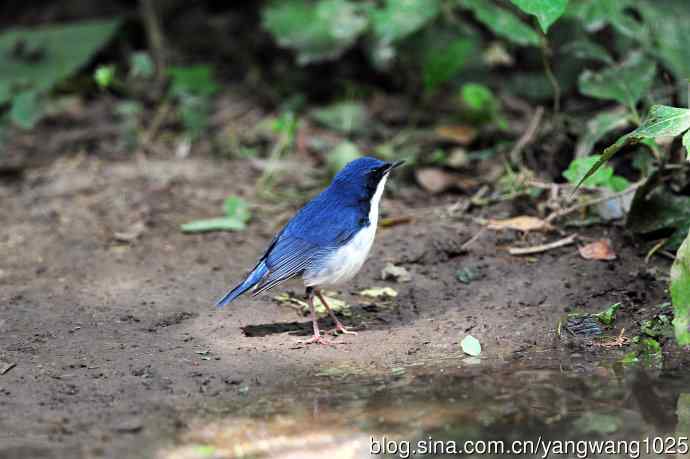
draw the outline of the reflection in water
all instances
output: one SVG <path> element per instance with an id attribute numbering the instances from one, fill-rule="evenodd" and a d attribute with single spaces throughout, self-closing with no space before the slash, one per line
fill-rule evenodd
<path id="1" fill-rule="evenodd" d="M 268 457 L 305 459 L 321 457 L 342 458 L 370 458 L 370 451 L 385 453 L 383 457 L 415 457 L 412 450 L 424 448 L 429 452 L 453 445 L 457 451 L 469 442 L 480 440 L 509 449 L 514 440 L 532 440 L 540 450 L 522 457 L 541 457 L 545 443 L 571 440 L 573 445 L 581 440 L 648 440 L 648 449 L 673 446 L 671 440 L 653 442 L 655 437 L 675 437 L 675 448 L 684 451 L 677 438 L 690 435 L 690 377 L 676 374 L 650 375 L 640 370 L 615 371 L 601 368 L 590 374 L 571 374 L 550 370 L 519 369 L 510 371 L 480 368 L 444 369 L 428 367 L 410 367 L 374 377 L 348 373 L 316 379 L 294 387 L 285 387 L 280 393 L 243 407 L 228 409 L 229 415 L 200 420 L 180 438 L 181 447 L 163 452 L 161 456 L 167 459 L 213 457 Z M 638 445 L 640 456 L 645 457 L 643 443 Z M 439 454 L 426 454 L 422 457 L 449 457 Z M 576 450 L 564 457 L 578 457 Z M 488 449 L 488 443 L 472 443 Z M 591 453 L 588 457 L 612 457 Z M 633 448 L 626 457 L 635 457 Z"/>

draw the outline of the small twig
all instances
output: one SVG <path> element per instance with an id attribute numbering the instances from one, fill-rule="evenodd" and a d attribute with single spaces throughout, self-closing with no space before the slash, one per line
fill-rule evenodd
<path id="1" fill-rule="evenodd" d="M 0 375 L 3 375 L 7 373 L 11 370 L 16 367 L 17 364 L 14 362 L 10 363 L 9 363 L 1 369 L 0 370 Z"/>
<path id="2" fill-rule="evenodd" d="M 464 243 L 461 246 L 461 250 L 467 250 L 469 246 L 473 243 L 485 232 L 487 228 L 481 228 L 477 233 Z"/>
<path id="3" fill-rule="evenodd" d="M 642 181 L 635 183 L 625 190 L 611 195 L 585 201 L 586 202 L 579 203 L 564 209 L 559 210 L 552 213 L 545 220 L 550 223 L 557 219 L 569 214 L 585 208 L 615 199 L 620 198 L 635 191 L 643 185 L 647 181 L 642 179 Z"/>
<path id="4" fill-rule="evenodd" d="M 172 107 L 169 101 L 166 100 L 159 106 L 148 128 L 143 135 L 141 140 L 142 144 L 148 144 L 153 142 L 157 136 L 160 128 L 170 112 Z"/>
<path id="5" fill-rule="evenodd" d="M 162 82 L 165 77 L 165 51 L 164 40 L 160 21 L 154 4 L 154 0 L 141 0 L 140 4 L 142 17 L 149 44 L 154 60 L 156 67 L 156 74 L 159 82 Z"/>
<path id="6" fill-rule="evenodd" d="M 527 129 L 519 139 L 511 150 L 508 157 L 515 165 L 521 162 L 519 157 L 523 149 L 533 141 L 536 133 L 538 130 L 544 111 L 544 106 L 538 106 L 535 110 Z"/>
<path id="7" fill-rule="evenodd" d="M 553 72 L 551 65 L 550 51 L 548 47 L 548 43 L 546 35 L 542 34 L 541 54 L 545 73 L 554 91 L 553 110 L 556 115 L 560 110 L 560 105 L 561 89 L 557 79 Z"/>
<path id="8" fill-rule="evenodd" d="M 577 234 L 573 234 L 565 238 L 549 243 L 530 247 L 522 248 L 515 248 L 513 247 L 509 248 L 509 253 L 512 255 L 527 255 L 532 254 L 541 253 L 558 248 L 568 245 L 573 244 L 577 238 Z"/>

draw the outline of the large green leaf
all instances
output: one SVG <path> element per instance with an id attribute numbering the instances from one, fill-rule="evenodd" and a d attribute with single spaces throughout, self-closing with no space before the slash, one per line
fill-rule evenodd
<path id="1" fill-rule="evenodd" d="M 485 0 L 457 0 L 457 4 L 461 7 L 471 10 L 477 19 L 489 28 L 496 35 L 507 39 L 519 45 L 531 45 L 538 46 L 541 42 L 539 34 L 510 11 L 499 7 L 492 2 Z"/>
<path id="2" fill-rule="evenodd" d="M 650 51 L 658 55 L 679 82 L 683 82 L 690 77 L 690 5 L 687 0 L 665 0 L 662 8 L 658 2 L 646 0 L 638 3 L 643 19 L 650 29 L 652 37 Z"/>
<path id="3" fill-rule="evenodd" d="M 615 64 L 606 48 L 592 41 L 584 39 L 580 39 L 569 43 L 564 46 L 562 50 L 563 52 L 571 54 L 579 59 L 599 61 L 611 65 Z"/>
<path id="4" fill-rule="evenodd" d="M 311 117 L 323 125 L 335 130 L 348 134 L 355 132 L 362 132 L 367 126 L 369 122 L 369 117 L 363 104 L 353 101 L 341 101 L 325 107 L 314 109 L 311 113 Z"/>
<path id="5" fill-rule="evenodd" d="M 651 139 L 659 137 L 679 136 L 690 128 L 690 109 L 681 108 L 661 105 L 655 105 L 650 108 L 649 114 L 641 126 L 634 131 L 620 138 L 612 145 L 606 148 L 600 158 L 577 184 L 576 189 L 617 152 L 626 145 L 636 143 L 646 139 Z"/>
<path id="6" fill-rule="evenodd" d="M 584 94 L 596 98 L 602 99 L 615 100 L 633 109 L 641 98 L 650 88 L 656 73 L 656 64 L 638 52 L 633 54 L 620 65 L 606 69 L 601 72 L 597 73 L 588 70 L 582 73 L 579 79 L 579 89 Z"/>
<path id="7" fill-rule="evenodd" d="M 614 175 L 614 169 L 610 166 L 605 166 L 600 168 L 586 179 L 581 182 L 584 186 L 595 188 L 596 187 L 608 188 L 615 192 L 623 191 L 630 183 L 623 177 Z M 593 155 L 574 159 L 571 163 L 566 171 L 562 174 L 569 182 L 574 184 L 579 182 L 587 173 L 600 159 L 600 155 Z"/>
<path id="8" fill-rule="evenodd" d="M 612 19 L 620 14 L 623 7 L 625 7 L 628 1 L 618 0 L 582 0 L 569 3 L 566 15 L 578 18 L 588 32 L 595 32 L 600 30 L 606 26 Z"/>
<path id="9" fill-rule="evenodd" d="M 38 121 L 43 113 L 40 103 L 40 94 L 34 90 L 24 91 L 18 94 L 13 98 L 10 110 L 10 119 L 17 125 L 25 129 L 31 129 Z"/>
<path id="10" fill-rule="evenodd" d="M 379 9 L 372 9 L 370 14 L 373 30 L 376 37 L 377 41 L 384 43 L 394 43 L 406 37 L 419 30 L 427 23 L 435 18 L 440 11 L 440 0 L 386 0 L 384 7 Z"/>
<path id="11" fill-rule="evenodd" d="M 110 20 L 106 21 L 93 21 L 32 28 L 19 28 L 9 29 L 0 34 L 0 88 L 4 88 L 1 103 L 7 101 L 11 94 L 22 91 L 31 90 L 40 93 L 49 90 L 57 83 L 72 75 L 87 63 L 91 57 L 109 41 L 119 24 L 120 20 Z"/>
<path id="12" fill-rule="evenodd" d="M 578 141 L 576 149 L 576 157 L 581 157 L 593 154 L 593 149 L 596 143 L 604 137 L 608 133 L 614 130 L 623 128 L 630 124 L 626 111 L 623 107 L 618 107 L 612 110 L 600 112 L 586 123 L 586 130 L 582 135 Z"/>
<path id="13" fill-rule="evenodd" d="M 453 40 L 439 47 L 432 47 L 425 53 L 423 65 L 423 74 L 425 89 L 432 91 L 442 84 L 454 78 L 469 59 L 475 53 L 475 42 L 469 38 L 461 37 Z"/>
<path id="14" fill-rule="evenodd" d="M 354 44 L 359 35 L 366 29 L 368 21 L 362 7 L 356 3 L 346 0 L 321 0 L 314 2 L 307 0 L 274 0 L 265 7 L 262 13 L 263 26 L 271 33 L 280 45 L 297 51 L 299 64 L 305 65 L 314 62 L 337 58 L 350 47 Z"/>
<path id="15" fill-rule="evenodd" d="M 526 13 L 536 16 L 540 26 L 544 33 L 547 33 L 550 26 L 560 17 L 565 13 L 568 2 L 568 0 L 511 0 L 513 3 Z"/>
<path id="16" fill-rule="evenodd" d="M 690 346 L 690 235 L 688 235 L 678 251 L 671 270 L 671 295 L 674 311 L 674 318 L 673 323 L 678 344 L 682 346 Z"/>

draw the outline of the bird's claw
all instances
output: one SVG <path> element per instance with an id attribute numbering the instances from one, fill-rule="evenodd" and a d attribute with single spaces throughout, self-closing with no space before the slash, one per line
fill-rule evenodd
<path id="1" fill-rule="evenodd" d="M 337 324 L 335 330 L 333 330 L 333 332 L 336 336 L 339 333 L 353 335 L 357 335 L 358 333 L 354 331 L 349 330 L 344 326 L 341 324 Z"/>

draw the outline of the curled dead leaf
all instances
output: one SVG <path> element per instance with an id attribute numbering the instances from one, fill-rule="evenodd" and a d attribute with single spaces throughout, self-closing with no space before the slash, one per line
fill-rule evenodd
<path id="1" fill-rule="evenodd" d="M 476 138 L 477 132 L 475 127 L 464 125 L 448 125 L 446 126 L 440 126 L 435 129 L 435 133 L 440 139 L 462 145 L 469 145 Z"/>
<path id="2" fill-rule="evenodd" d="M 462 176 L 458 174 L 451 173 L 439 168 L 430 167 L 418 169 L 415 173 L 416 180 L 423 189 L 434 194 L 453 189 L 458 189 L 463 190 L 476 187 L 480 183 L 475 179 Z"/>
<path id="3" fill-rule="evenodd" d="M 601 239 L 585 245 L 578 247 L 579 254 L 585 259 L 592 260 L 605 260 L 603 261 L 615 260 L 617 257 L 611 246 L 610 239 Z"/>
<path id="4" fill-rule="evenodd" d="M 536 217 L 526 216 L 519 216 L 517 217 L 500 220 L 489 220 L 487 227 L 488 229 L 499 230 L 510 229 L 520 231 L 526 233 L 532 231 L 548 231 L 554 228 L 546 221 Z"/>

